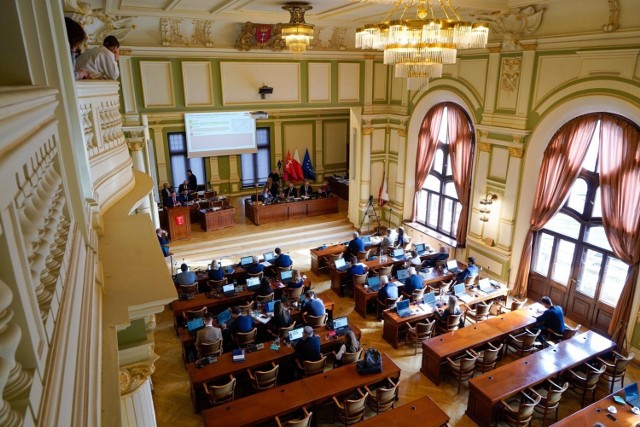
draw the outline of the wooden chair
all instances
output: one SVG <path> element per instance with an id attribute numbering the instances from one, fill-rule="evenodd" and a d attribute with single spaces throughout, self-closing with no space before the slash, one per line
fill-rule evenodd
<path id="1" fill-rule="evenodd" d="M 613 358 L 606 360 L 602 358 L 598 358 L 598 361 L 605 366 L 605 370 L 602 376 L 603 379 L 610 383 L 610 393 L 613 393 L 614 384 L 619 381 L 622 389 L 624 386 L 624 380 L 628 364 L 633 360 L 635 354 L 629 353 L 626 357 L 616 351 L 612 351 Z"/>
<path id="2" fill-rule="evenodd" d="M 247 271 L 247 276 L 251 278 L 257 277 L 261 279 L 261 281 L 264 276 L 264 272 L 252 273 L 248 273 Z"/>
<path id="3" fill-rule="evenodd" d="M 234 341 L 235 341 L 239 348 L 244 348 L 251 344 L 255 342 L 257 334 L 257 328 L 254 327 L 251 331 L 245 333 L 239 332 L 235 333 L 233 337 Z"/>
<path id="4" fill-rule="evenodd" d="M 366 274 L 357 274 L 353 275 L 353 282 L 354 286 L 358 284 L 364 285 L 367 282 L 368 272 L 364 273 Z"/>
<path id="5" fill-rule="evenodd" d="M 288 333 L 292 330 L 293 330 L 296 324 L 296 321 L 293 321 L 291 325 L 286 327 L 279 327 L 277 335 L 281 340 L 285 341 L 284 340 L 288 339 Z"/>
<path id="6" fill-rule="evenodd" d="M 584 407 L 587 394 L 591 393 L 591 397 L 592 401 L 595 401 L 595 393 L 598 382 L 601 376 L 605 372 L 606 364 L 598 368 L 585 362 L 583 372 L 570 369 L 567 372 L 567 379 L 576 392 L 582 392 L 581 407 Z"/>
<path id="7" fill-rule="evenodd" d="M 446 265 L 447 261 L 448 260 L 436 260 L 434 263 L 435 268 L 442 268 Z"/>
<path id="8" fill-rule="evenodd" d="M 306 408 L 303 408 L 304 417 L 299 419 L 294 419 L 288 420 L 283 423 L 281 422 L 279 417 L 277 415 L 275 418 L 276 423 L 278 427 L 311 427 L 311 420 L 313 412 L 308 412 Z"/>
<path id="9" fill-rule="evenodd" d="M 294 360 L 297 366 L 302 372 L 304 377 L 318 374 L 323 372 L 326 365 L 326 356 L 322 356 L 321 360 L 315 361 L 307 361 L 301 362 L 297 359 Z"/>
<path id="10" fill-rule="evenodd" d="M 381 303 L 380 300 L 376 299 L 377 303 L 377 315 L 378 319 L 382 319 L 382 312 L 387 309 L 391 308 L 395 305 L 398 300 L 399 299 L 387 298 L 386 298 L 384 303 Z"/>
<path id="11" fill-rule="evenodd" d="M 523 300 L 512 299 L 511 305 L 508 307 L 502 303 L 498 303 L 499 308 L 498 313 L 498 314 L 502 314 L 506 311 L 514 311 L 519 309 L 523 307 L 527 300 L 527 298 Z"/>
<path id="12" fill-rule="evenodd" d="M 397 397 L 398 384 L 394 383 L 391 378 L 387 378 L 388 386 L 386 387 L 380 387 L 372 391 L 365 385 L 365 389 L 368 395 L 366 401 L 369 408 L 379 414 L 393 408 Z"/>
<path id="13" fill-rule="evenodd" d="M 424 288 L 422 289 L 418 289 L 413 291 L 412 294 L 408 294 L 404 292 L 402 293 L 405 298 L 409 299 L 413 302 L 417 301 L 422 299 L 424 295 Z"/>
<path id="14" fill-rule="evenodd" d="M 464 284 L 466 285 L 470 285 L 474 284 L 478 276 L 476 275 L 472 275 L 474 276 L 469 276 L 464 279 Z"/>
<path id="15" fill-rule="evenodd" d="M 477 323 L 484 320 L 488 319 L 491 309 L 492 303 L 487 304 L 483 302 L 477 303 L 475 309 L 467 309 L 464 314 L 464 319 L 463 323 L 468 320 L 472 323 Z"/>
<path id="16" fill-rule="evenodd" d="M 433 333 L 435 323 L 435 319 L 430 322 L 428 319 L 424 322 L 419 322 L 413 327 L 409 325 L 407 332 L 406 338 L 406 342 L 411 342 L 414 347 L 414 355 L 417 354 L 417 350 L 420 346 L 423 340 L 431 337 Z"/>
<path id="17" fill-rule="evenodd" d="M 243 305 L 238 305 L 239 310 L 240 309 L 242 313 L 247 314 L 251 313 L 253 310 L 253 301 L 250 301 Z"/>
<path id="18" fill-rule="evenodd" d="M 297 299 L 299 300 L 304 290 L 304 287 L 300 287 L 298 288 L 285 288 L 281 291 L 283 291 L 283 295 L 288 299 L 296 300 Z"/>
<path id="19" fill-rule="evenodd" d="M 565 329 L 563 333 L 559 334 L 547 328 L 548 343 L 555 343 L 573 338 L 579 330 L 582 324 L 578 324 L 574 329 L 565 323 Z"/>
<path id="20" fill-rule="evenodd" d="M 345 365 L 353 363 L 359 360 L 360 360 L 361 356 L 362 356 L 363 348 L 359 348 L 361 349 L 356 352 L 347 352 L 343 353 L 341 358 L 339 362 L 343 365 Z M 334 363 L 334 367 L 338 366 L 338 361 L 339 360 L 335 359 L 337 355 L 335 351 L 332 351 L 333 356 L 335 361 Z"/>
<path id="21" fill-rule="evenodd" d="M 380 276 L 387 276 L 391 275 L 392 269 L 393 266 L 384 266 L 386 267 L 382 267 L 377 270 L 374 269 L 374 273 L 375 272 Z"/>
<path id="22" fill-rule="evenodd" d="M 363 261 L 368 259 L 369 258 L 370 250 L 369 248 L 369 250 L 361 251 L 360 250 L 357 254 L 357 258 L 359 261 Z"/>
<path id="23" fill-rule="evenodd" d="M 444 296 L 449 293 L 454 282 L 454 280 L 450 280 L 452 281 L 444 282 L 440 282 L 440 284 L 433 288 L 430 287 L 431 291 L 438 294 L 440 296 Z"/>
<path id="24" fill-rule="evenodd" d="M 227 280 L 228 279 L 224 278 L 221 280 L 209 280 L 208 279 L 207 284 L 209 288 L 209 291 L 216 291 L 220 289 L 223 285 L 227 284 Z"/>
<path id="25" fill-rule="evenodd" d="M 344 253 L 340 252 L 342 253 L 328 255 L 323 258 L 327 266 L 331 268 L 334 266 L 335 261 L 342 258 Z"/>
<path id="26" fill-rule="evenodd" d="M 326 312 L 324 315 L 318 316 L 309 315 L 305 313 L 304 315 L 303 313 L 303 319 L 304 323 L 314 328 L 317 328 L 326 325 L 327 318 L 328 316 Z"/>
<path id="27" fill-rule="evenodd" d="M 198 357 L 213 356 L 219 356 L 222 352 L 222 340 L 221 338 L 217 340 L 212 342 L 200 342 L 198 350 Z"/>
<path id="28" fill-rule="evenodd" d="M 555 421 L 558 422 L 558 414 L 559 404 L 562 396 L 569 386 L 569 382 L 565 382 L 564 385 L 560 386 L 551 380 L 547 380 L 544 388 L 535 390 L 536 393 L 541 396 L 541 401 L 535 406 L 535 411 L 543 414 L 542 426 L 544 427 L 547 417 L 548 411 L 553 411 L 555 414 Z"/>
<path id="29" fill-rule="evenodd" d="M 463 356 L 455 360 L 447 356 L 447 365 L 449 370 L 458 382 L 458 388 L 457 392 L 459 395 L 462 382 L 467 381 L 472 378 L 475 370 L 476 361 L 478 356 L 473 350 L 467 350 Z"/>
<path id="30" fill-rule="evenodd" d="M 279 369 L 279 365 L 272 362 L 272 369 L 265 371 L 261 371 L 257 370 L 252 372 L 247 368 L 247 373 L 251 383 L 254 389 L 260 391 L 270 389 L 275 387 L 277 382 L 277 377 Z"/>
<path id="31" fill-rule="evenodd" d="M 217 385 L 204 383 L 203 385 L 206 397 L 213 406 L 223 403 L 233 401 L 234 397 L 234 393 L 236 384 L 236 380 L 233 375 L 229 375 L 230 379 L 228 383 L 221 385 Z"/>
<path id="32" fill-rule="evenodd" d="M 463 313 L 455 315 L 448 315 L 445 321 L 438 321 L 437 326 L 437 330 L 438 334 L 441 334 L 449 332 L 458 330 L 460 326 L 460 318 Z"/>
<path id="33" fill-rule="evenodd" d="M 538 330 L 534 333 L 525 328 L 525 331 L 519 334 L 515 335 L 509 334 L 505 342 L 505 354 L 510 351 L 516 354 L 521 357 L 528 353 L 532 353 L 536 348 L 535 344 L 538 337 L 540 333 L 540 330 Z"/>
<path id="34" fill-rule="evenodd" d="M 364 413 L 365 413 L 367 393 L 362 393 L 362 391 L 358 390 L 359 395 L 362 396 L 358 399 L 352 400 L 346 400 L 340 403 L 334 395 L 333 399 L 335 406 L 335 413 L 339 421 L 346 426 L 357 423 L 364 420 Z"/>
<path id="35" fill-rule="evenodd" d="M 525 427 L 530 425 L 536 405 L 540 402 L 541 398 L 538 394 L 530 390 L 529 389 L 528 393 L 520 392 L 520 396 L 510 401 L 501 400 L 499 407 L 503 420 L 510 425 L 520 427 Z M 512 406 L 515 404 L 519 405 L 516 407 Z"/>
<path id="36" fill-rule="evenodd" d="M 198 294 L 198 286 L 197 282 L 189 285 L 180 285 L 179 287 L 179 291 L 181 295 L 185 295 L 191 298 Z"/>
<path id="37" fill-rule="evenodd" d="M 501 352 L 503 345 L 503 343 L 496 347 L 491 342 L 486 349 L 478 353 L 478 357 L 476 363 L 475 370 L 480 373 L 484 373 L 494 369 Z"/>
<path id="38" fill-rule="evenodd" d="M 266 303 L 274 300 L 274 293 L 271 293 L 271 294 L 263 296 L 259 295 L 256 296 L 256 304 L 260 306 L 265 304 Z"/>
<path id="39" fill-rule="evenodd" d="M 200 309 L 196 310 L 185 310 L 182 314 L 185 321 L 185 322 L 191 320 L 198 318 L 204 318 L 207 312 L 207 307 L 205 306 Z"/>

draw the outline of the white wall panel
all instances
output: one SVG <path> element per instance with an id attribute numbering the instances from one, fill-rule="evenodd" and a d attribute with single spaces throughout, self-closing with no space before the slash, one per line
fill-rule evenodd
<path id="1" fill-rule="evenodd" d="M 508 165 L 509 158 L 509 154 L 507 149 L 503 148 L 493 147 L 493 153 L 491 159 L 490 173 L 490 177 L 502 181 L 506 180 Z"/>
<path id="2" fill-rule="evenodd" d="M 371 139 L 372 141 L 371 153 L 378 152 L 385 152 L 385 141 L 386 133 L 385 129 L 377 128 L 373 130 Z"/>
<path id="3" fill-rule="evenodd" d="M 360 63 L 338 63 L 338 102 L 356 102 L 360 100 Z"/>
<path id="4" fill-rule="evenodd" d="M 324 164 L 333 164 L 346 163 L 347 156 L 346 151 L 346 147 L 348 139 L 348 129 L 349 123 L 346 121 L 325 121 L 323 134 L 324 138 L 323 148 Z"/>
<path id="5" fill-rule="evenodd" d="M 479 96 L 483 97 L 485 92 L 487 77 L 487 68 L 488 60 L 486 59 L 468 60 L 460 60 L 459 77 L 467 82 Z"/>
<path id="6" fill-rule="evenodd" d="M 190 61 L 181 63 L 182 69 L 184 97 L 185 101 L 185 106 L 189 107 L 196 106 L 213 106 L 213 91 L 211 65 L 209 61 L 203 62 Z"/>
<path id="7" fill-rule="evenodd" d="M 374 65 L 373 97 L 373 101 L 385 101 L 387 96 L 387 67 L 384 63 L 375 62 Z"/>
<path id="8" fill-rule="evenodd" d="M 175 101 L 173 91 L 173 78 L 171 68 L 171 62 L 165 61 L 141 61 L 140 65 L 144 102 L 145 107 L 149 108 L 160 107 L 175 107 Z"/>
<path id="9" fill-rule="evenodd" d="M 300 63 L 229 62 L 221 62 L 221 79 L 223 91 L 223 105 L 272 103 L 286 102 L 291 103 L 301 103 Z M 257 90 L 264 84 L 273 88 L 273 94 L 266 95 L 266 99 L 262 100 Z"/>
<path id="10" fill-rule="evenodd" d="M 308 84 L 309 102 L 331 102 L 331 63 L 308 63 Z"/>
<path id="11" fill-rule="evenodd" d="M 287 123 L 283 125 L 283 139 L 284 143 L 283 152 L 286 155 L 287 150 L 290 150 L 292 157 L 297 148 L 301 163 L 304 158 L 305 151 L 307 148 L 312 156 L 313 154 L 313 148 L 314 128 L 312 123 Z"/>
<path id="12" fill-rule="evenodd" d="M 580 62 L 573 56 L 564 56 L 540 57 L 538 65 L 537 76 L 538 76 L 533 98 L 534 103 L 538 103 L 544 97 L 560 85 L 572 79 L 576 78 L 579 74 Z"/>

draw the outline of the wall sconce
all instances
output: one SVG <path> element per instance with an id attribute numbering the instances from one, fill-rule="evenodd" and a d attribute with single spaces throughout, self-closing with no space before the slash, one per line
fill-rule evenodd
<path id="1" fill-rule="evenodd" d="M 260 94 L 261 99 L 265 99 L 265 96 L 268 94 L 272 94 L 273 92 L 273 88 L 268 86 L 267 85 L 263 83 L 263 85 L 258 89 L 258 93 Z"/>
<path id="2" fill-rule="evenodd" d="M 480 207 L 479 211 L 481 215 L 480 221 L 485 222 L 489 222 L 489 217 L 491 210 L 490 206 L 492 205 L 493 201 L 497 200 L 498 196 L 493 193 L 487 193 L 486 197 L 480 200 Z"/>

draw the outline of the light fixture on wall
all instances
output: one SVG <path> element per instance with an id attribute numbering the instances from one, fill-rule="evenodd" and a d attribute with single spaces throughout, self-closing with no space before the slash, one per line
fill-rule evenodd
<path id="1" fill-rule="evenodd" d="M 488 24 L 479 22 L 473 23 L 462 20 L 449 0 L 358 0 L 367 3 L 389 3 L 393 5 L 381 23 L 365 24 L 356 30 L 356 48 L 384 50 L 384 64 L 394 65 L 394 76 L 407 78 L 408 90 L 418 90 L 425 86 L 430 78 L 441 77 L 443 64 L 452 64 L 456 62 L 457 49 L 485 48 L 488 40 Z M 439 5 L 444 18 L 436 18 L 432 4 Z M 415 7 L 415 19 L 404 18 Z"/>
<path id="2" fill-rule="evenodd" d="M 273 88 L 268 86 L 267 85 L 263 83 L 263 84 L 260 88 L 259 86 L 258 92 L 260 95 L 261 99 L 265 99 L 265 96 L 268 94 L 272 94 L 273 92 Z"/>
<path id="3" fill-rule="evenodd" d="M 481 213 L 480 221 L 485 222 L 489 222 L 489 216 L 491 212 L 491 206 L 495 200 L 499 197 L 493 193 L 487 193 L 486 198 L 479 200 L 480 206 L 479 212 Z"/>
<path id="4" fill-rule="evenodd" d="M 282 24 L 281 34 L 290 52 L 299 53 L 305 52 L 313 38 L 314 32 L 314 25 L 305 23 L 304 15 L 306 11 L 312 9 L 312 6 L 304 2 L 294 2 L 290 3 L 286 3 L 282 8 L 290 12 L 290 20 L 288 24 Z"/>

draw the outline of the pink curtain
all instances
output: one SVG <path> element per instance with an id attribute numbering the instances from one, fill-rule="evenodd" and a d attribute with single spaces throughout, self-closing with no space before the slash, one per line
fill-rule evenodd
<path id="1" fill-rule="evenodd" d="M 419 192 L 424 184 L 430 170 L 436 150 L 445 104 L 439 104 L 431 109 L 424 118 L 421 127 L 418 138 L 418 144 L 416 156 L 415 189 L 414 198 L 413 221 L 417 216 L 418 203 L 417 203 Z"/>
<path id="2" fill-rule="evenodd" d="M 450 148 L 450 154 L 453 173 L 452 173 L 455 186 L 458 195 L 458 199 L 462 206 L 456 232 L 456 238 L 457 246 L 465 246 L 466 242 L 466 231 L 467 231 L 473 158 L 474 150 L 474 143 L 473 132 L 468 119 L 465 113 L 459 106 L 449 103 L 447 111 L 448 129 L 448 137 Z"/>
<path id="3" fill-rule="evenodd" d="M 621 326 L 618 336 L 619 348 L 622 346 L 631 309 L 640 258 L 640 132 L 636 126 L 619 117 L 604 115 L 601 122 L 599 155 L 600 167 L 600 181 L 603 225 L 609 242 L 616 256 L 631 266 L 618 303 L 615 308 L 609 331 L 611 335 Z"/>
<path id="4" fill-rule="evenodd" d="M 578 174 L 592 138 L 595 131 L 598 115 L 586 115 L 577 118 L 566 124 L 556 133 L 545 150 L 534 197 L 534 204 L 530 221 L 530 227 L 527 233 L 523 247 L 515 284 L 514 293 L 520 297 L 526 296 L 528 280 L 532 258 L 532 252 L 533 234 L 544 226 L 561 207 Z"/>

